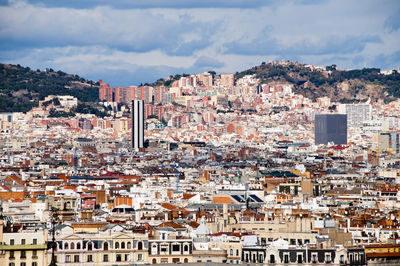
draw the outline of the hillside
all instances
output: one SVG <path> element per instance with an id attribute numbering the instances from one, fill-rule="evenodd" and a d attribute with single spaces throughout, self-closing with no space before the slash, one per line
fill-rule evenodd
<path id="1" fill-rule="evenodd" d="M 43 99 L 49 95 L 71 95 L 77 97 L 80 101 L 87 102 L 98 101 L 98 84 L 92 81 L 86 80 L 78 76 L 65 73 L 61 71 L 56 72 L 51 69 L 47 69 L 46 71 L 32 70 L 28 67 L 24 67 L 17 65 L 0 64 L 0 112 L 24 112 L 28 111 L 34 106 L 38 106 L 38 101 Z"/>
<path id="2" fill-rule="evenodd" d="M 326 96 L 337 102 L 345 102 L 364 101 L 370 98 L 375 101 L 381 99 L 387 102 L 400 98 L 400 74 L 396 72 L 389 75 L 380 74 L 380 70 L 376 68 L 346 71 L 336 70 L 334 65 L 327 67 L 328 71 L 313 69 L 303 64 L 290 62 L 282 62 L 278 63 L 263 63 L 250 69 L 235 74 L 235 80 L 245 75 L 254 74 L 265 84 L 279 82 L 287 82 L 293 84 L 294 92 L 302 95 L 313 100 Z M 49 95 L 71 95 L 76 97 L 82 102 L 98 102 L 98 83 L 86 80 L 78 76 L 48 69 L 46 71 L 32 70 L 28 67 L 23 67 L 19 65 L 0 64 L 0 112 L 15 112 L 20 111 L 25 112 L 38 105 L 38 101 Z M 170 76 L 167 80 L 160 79 L 152 84 L 168 86 L 174 81 L 187 74 Z"/>
<path id="3" fill-rule="evenodd" d="M 360 70 L 340 71 L 333 65 L 326 68 L 330 71 L 313 70 L 305 65 L 299 63 L 285 62 L 283 63 L 263 63 L 248 70 L 236 73 L 235 77 L 239 78 L 245 75 L 254 74 L 265 84 L 278 81 L 287 82 L 294 85 L 294 92 L 314 100 L 320 97 L 326 96 L 330 98 L 334 101 L 343 102 L 350 102 L 371 99 L 375 100 L 382 99 L 387 102 L 400 98 L 400 74 L 396 72 L 389 75 L 380 74 L 380 70 L 376 68 L 367 68 Z"/>

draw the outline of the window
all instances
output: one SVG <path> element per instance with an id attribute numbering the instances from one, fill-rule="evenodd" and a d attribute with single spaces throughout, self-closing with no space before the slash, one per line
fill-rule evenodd
<path id="1" fill-rule="evenodd" d="M 127 242 L 127 249 L 131 249 L 131 242 Z"/>
<path id="2" fill-rule="evenodd" d="M 275 263 L 275 256 L 274 255 L 270 255 L 270 263 Z"/>
<path id="3" fill-rule="evenodd" d="M 340 255 L 340 263 L 343 264 L 345 262 L 344 255 Z"/>
<path id="4" fill-rule="evenodd" d="M 14 239 L 10 239 L 10 245 L 14 245 L 15 244 L 15 240 Z"/>
<path id="5" fill-rule="evenodd" d="M 103 260 L 104 262 L 108 262 L 108 254 L 104 254 L 103 256 Z"/>
<path id="6" fill-rule="evenodd" d="M 109 246 L 108 243 L 109 242 L 104 242 L 103 247 L 104 250 L 108 250 L 109 247 L 107 246 Z"/>
<path id="7" fill-rule="evenodd" d="M 177 263 L 181 261 L 180 260 L 179 258 L 173 258 L 172 261 L 173 263 Z"/>
<path id="8" fill-rule="evenodd" d="M 124 260 L 127 261 L 129 261 L 130 260 L 129 255 L 130 254 L 125 254 L 124 256 Z"/>
<path id="9" fill-rule="evenodd" d="M 184 263 L 188 263 L 188 258 L 185 258 L 184 261 Z"/>
<path id="10" fill-rule="evenodd" d="M 65 258 L 65 262 L 71 262 L 71 255 L 66 255 Z"/>
<path id="11" fill-rule="evenodd" d="M 26 240 L 25 239 L 21 239 L 21 245 L 25 245 L 26 244 Z"/>
<path id="12" fill-rule="evenodd" d="M 160 248 L 160 251 L 163 252 L 167 252 L 168 248 L 168 245 L 162 244 Z"/>
<path id="13" fill-rule="evenodd" d="M 32 262 L 32 266 L 38 266 L 38 263 L 36 262 Z"/>
<path id="14" fill-rule="evenodd" d="M 32 253 L 32 258 L 37 258 L 37 250 L 33 250 Z"/>
<path id="15" fill-rule="evenodd" d="M 93 245 L 90 241 L 90 243 L 88 243 L 88 249 L 89 251 L 93 249 Z"/>
<path id="16" fill-rule="evenodd" d="M 116 242 L 115 245 L 115 249 L 119 249 L 119 242 Z"/>
<path id="17" fill-rule="evenodd" d="M 297 257 L 297 263 L 302 263 L 302 254 L 298 254 Z"/>
<path id="18" fill-rule="evenodd" d="M 93 256 L 92 255 L 88 255 L 87 258 L 87 262 L 93 262 Z"/>
<path id="19" fill-rule="evenodd" d="M 286 254 L 284 256 L 284 263 L 289 263 L 289 256 L 290 255 Z"/>
<path id="20" fill-rule="evenodd" d="M 233 249 L 230 249 L 230 256 L 233 256 Z"/>
<path id="21" fill-rule="evenodd" d="M 140 240 L 140 242 L 138 242 L 138 248 L 136 249 L 141 250 L 143 249 L 143 244 Z"/>
<path id="22" fill-rule="evenodd" d="M 79 241 L 77 244 L 77 249 L 81 249 L 81 243 Z"/>
<path id="23" fill-rule="evenodd" d="M 26 263 L 25 262 L 21 262 L 20 265 L 21 266 L 26 266 Z"/>
<path id="24" fill-rule="evenodd" d="M 15 266 L 15 263 L 9 263 L 9 266 Z"/>
<path id="25" fill-rule="evenodd" d="M 236 249 L 236 256 L 239 256 L 239 249 Z"/>
<path id="26" fill-rule="evenodd" d="M 79 255 L 74 255 L 74 262 L 79 262 Z"/>
<path id="27" fill-rule="evenodd" d="M 116 261 L 121 262 L 122 260 L 122 255 L 121 254 L 117 254 L 116 257 Z"/>
<path id="28" fill-rule="evenodd" d="M 121 245 L 121 249 L 125 249 L 125 242 L 122 242 Z"/>
<path id="29" fill-rule="evenodd" d="M 137 260 L 140 261 L 142 261 L 143 257 L 143 255 L 142 254 L 138 254 Z"/>
<path id="30" fill-rule="evenodd" d="M 69 249 L 68 243 L 65 243 L 64 245 L 64 249 Z"/>
<path id="31" fill-rule="evenodd" d="M 14 251 L 10 251 L 10 255 L 9 259 L 14 259 L 15 258 L 14 253 Z"/>
<path id="32" fill-rule="evenodd" d="M 73 243 L 70 244 L 70 249 L 73 250 L 71 249 L 75 249 L 75 244 Z"/>
<path id="33" fill-rule="evenodd" d="M 331 263 L 331 254 L 326 254 L 325 257 L 325 262 L 327 263 Z"/>
<path id="34" fill-rule="evenodd" d="M 151 248 L 152 246 L 151 250 L 151 254 L 157 254 L 158 250 L 157 244 L 152 244 Z"/>
<path id="35" fill-rule="evenodd" d="M 33 245 L 36 245 L 37 243 L 37 239 L 33 239 Z"/>
<path id="36" fill-rule="evenodd" d="M 179 244 L 176 244 L 172 245 L 172 251 L 177 252 L 181 251 L 180 250 L 180 245 Z"/>
<path id="37" fill-rule="evenodd" d="M 259 254 L 259 263 L 263 263 L 263 255 L 261 254 Z"/>
<path id="38" fill-rule="evenodd" d="M 184 245 L 184 252 L 188 252 L 189 250 L 189 246 L 188 245 Z"/>
<path id="39" fill-rule="evenodd" d="M 22 250 L 24 251 L 21 251 L 21 256 L 20 257 L 21 259 L 25 259 L 26 257 L 26 251 Z"/>
<path id="40" fill-rule="evenodd" d="M 316 263 L 317 261 L 317 255 L 316 254 L 312 254 L 312 263 Z"/>

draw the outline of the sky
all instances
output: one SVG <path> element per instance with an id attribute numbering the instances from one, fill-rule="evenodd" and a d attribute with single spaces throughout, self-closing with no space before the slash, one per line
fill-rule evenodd
<path id="1" fill-rule="evenodd" d="M 126 86 L 149 82 L 176 74 L 187 73 L 192 74 L 213 70 L 219 73 L 234 73 L 272 60 L 286 60 L 322 66 L 335 64 L 342 69 L 376 67 L 386 70 L 400 68 L 400 0 L 359 1 L 345 0 L 208 0 L 193 1 L 185 0 L 0 0 L 0 62 L 28 66 L 33 69 L 51 68 L 78 75 L 96 81 L 100 79 L 114 86 Z"/>

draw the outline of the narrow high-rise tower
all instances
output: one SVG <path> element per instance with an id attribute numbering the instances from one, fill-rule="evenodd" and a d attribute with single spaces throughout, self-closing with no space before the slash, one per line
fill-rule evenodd
<path id="1" fill-rule="evenodd" d="M 132 103 L 132 146 L 137 152 L 139 149 L 144 147 L 144 101 L 142 100 L 133 100 Z"/>

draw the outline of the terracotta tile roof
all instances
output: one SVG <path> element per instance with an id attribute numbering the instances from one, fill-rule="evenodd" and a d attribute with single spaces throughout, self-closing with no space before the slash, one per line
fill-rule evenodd
<path id="1" fill-rule="evenodd" d="M 165 222 L 157 226 L 158 227 L 170 227 L 176 229 L 185 229 L 185 227 L 173 222 L 169 221 Z"/>
<path id="2" fill-rule="evenodd" d="M 197 195 L 195 194 L 183 194 L 183 199 L 186 200 L 191 198 Z"/>

